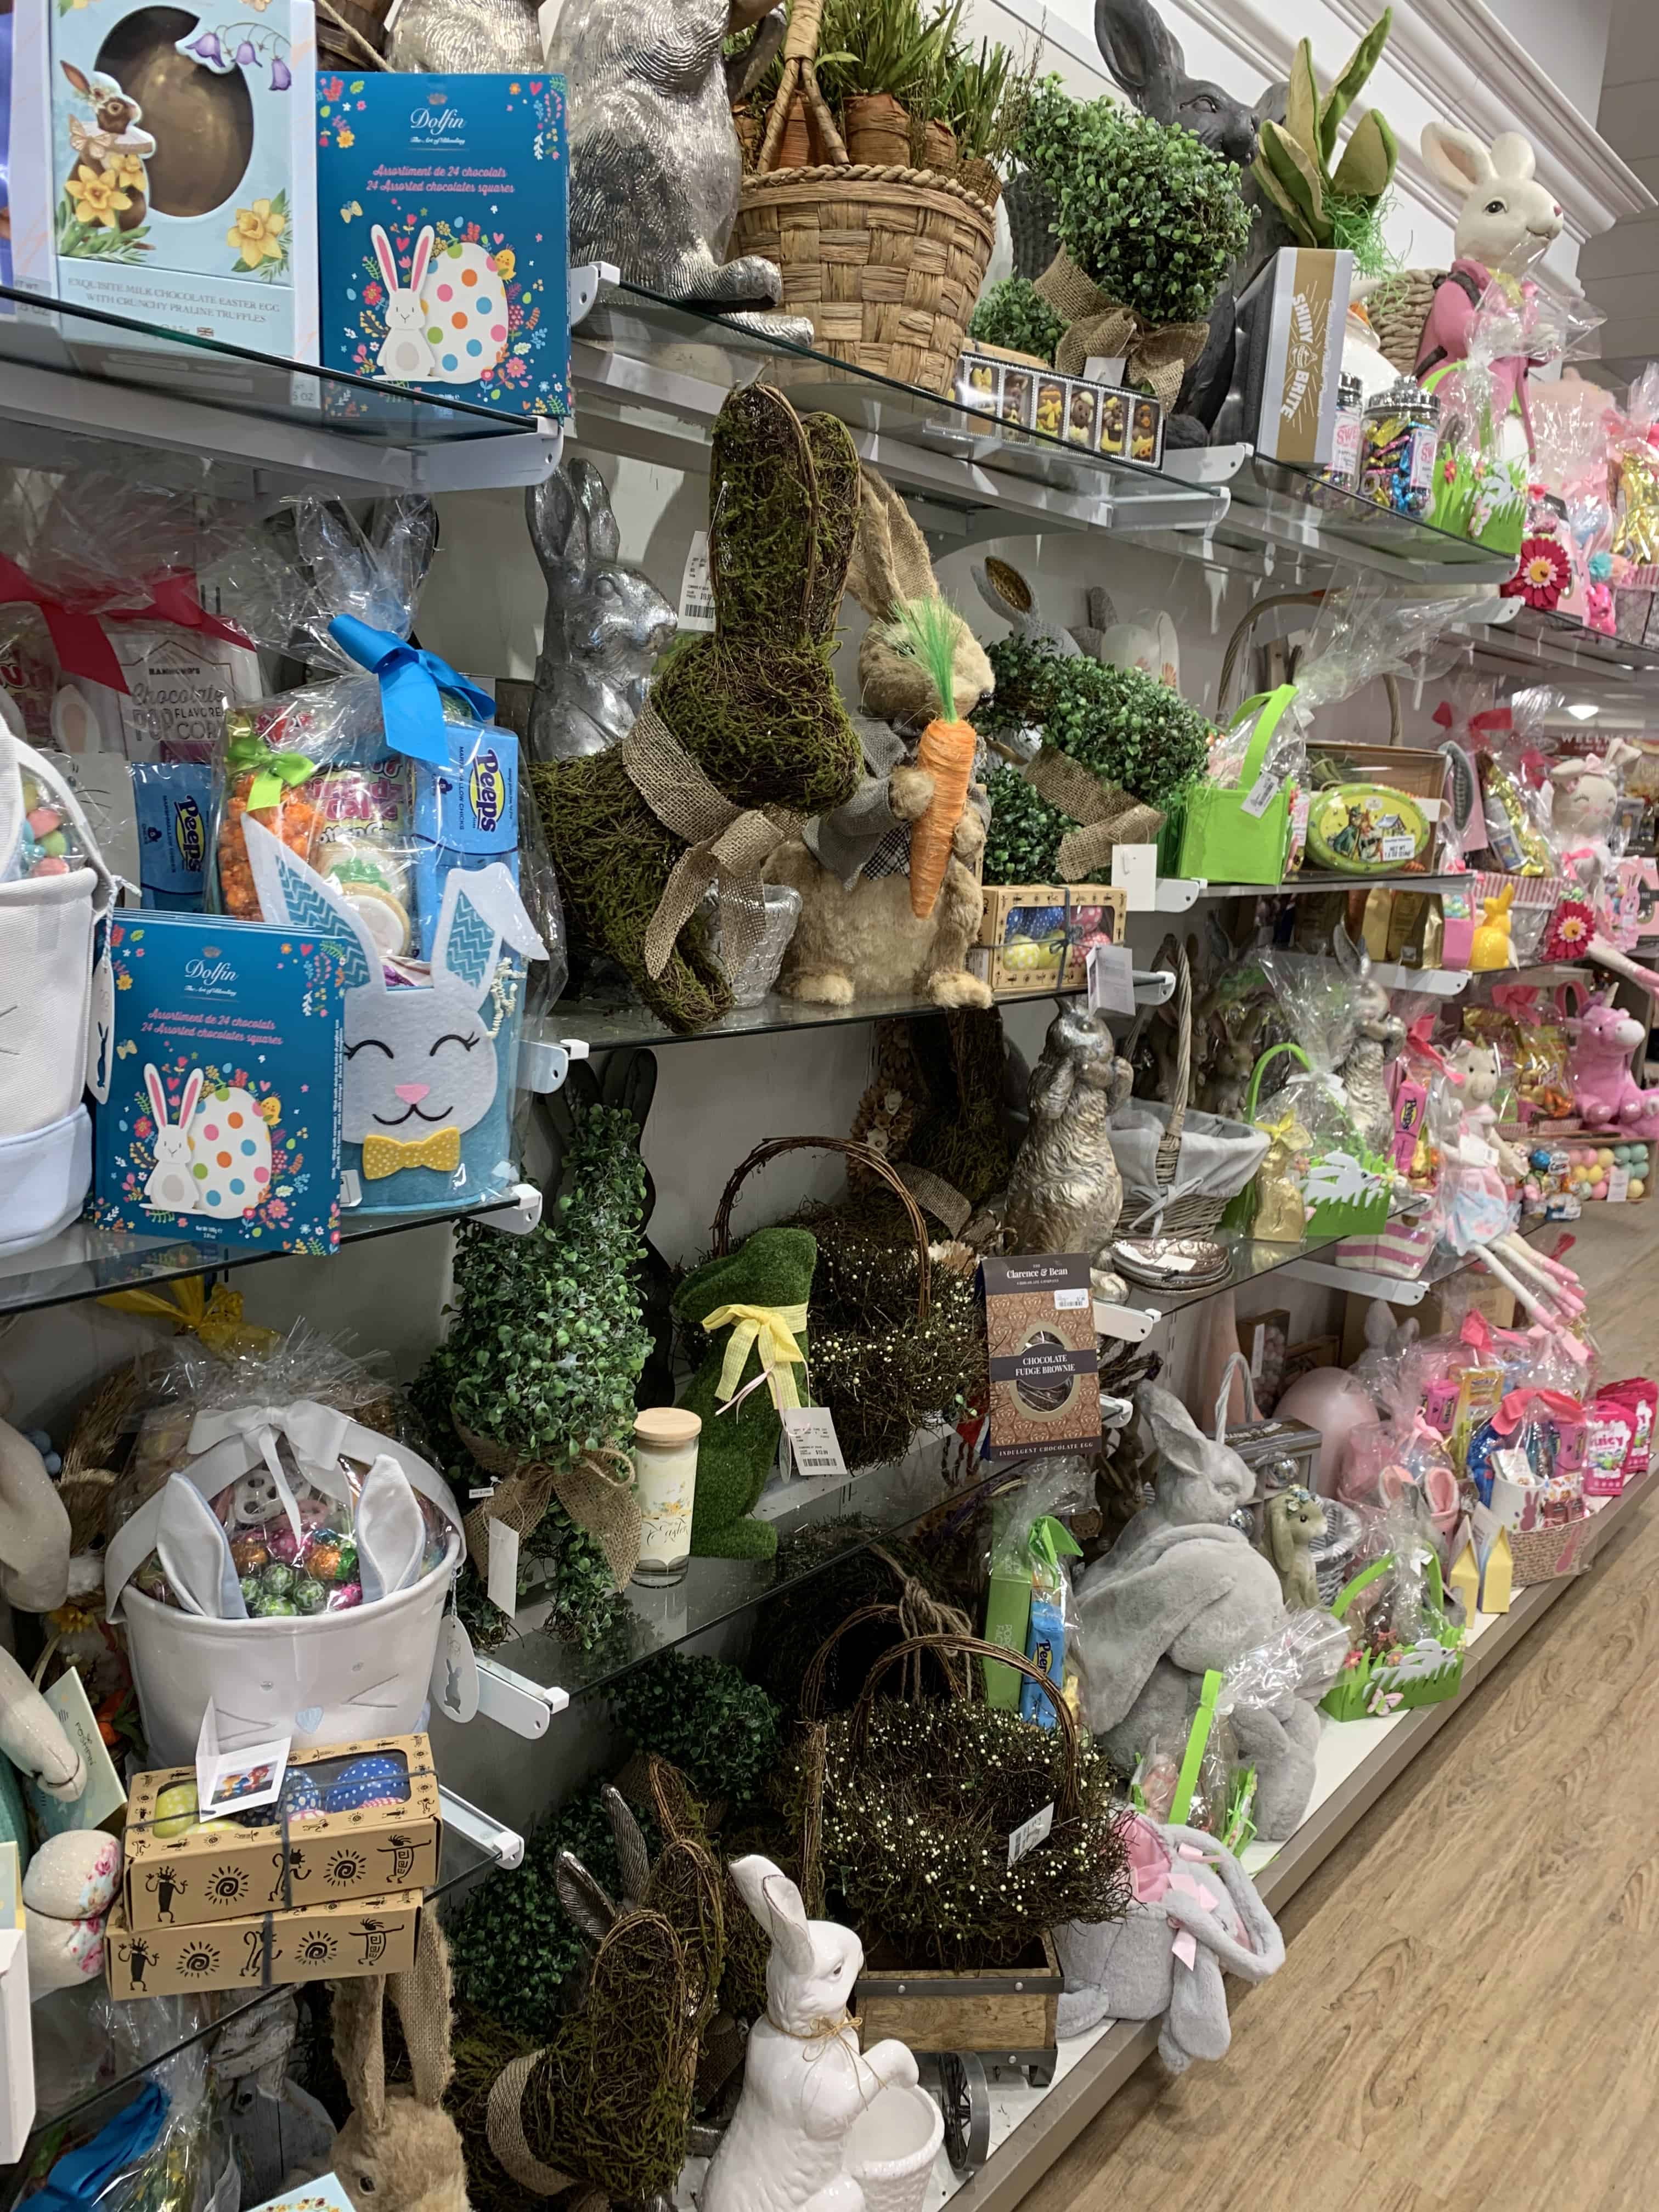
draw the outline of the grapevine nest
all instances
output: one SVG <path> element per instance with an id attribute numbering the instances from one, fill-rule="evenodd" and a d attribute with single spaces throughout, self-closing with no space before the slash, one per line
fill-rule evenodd
<path id="1" fill-rule="evenodd" d="M 1121 1815 L 1108 1807 L 1115 1774 L 1103 1754 L 1010 1711 L 960 1699 L 917 1704 L 884 1698 L 823 1723 L 821 1856 L 833 1909 L 871 1942 L 879 1935 L 897 1948 L 904 1965 L 981 1971 L 1015 1963 L 1036 1939 L 1061 1922 L 1121 1919 L 1131 1899 Z M 1051 1802 L 1058 1810 L 1048 1840 L 1010 1869 L 1008 1836 Z"/>

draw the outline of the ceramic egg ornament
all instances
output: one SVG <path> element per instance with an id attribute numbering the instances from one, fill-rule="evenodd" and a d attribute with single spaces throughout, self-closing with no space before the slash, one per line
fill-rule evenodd
<path id="1" fill-rule="evenodd" d="M 119 1842 L 99 1831 L 70 1831 L 47 1838 L 33 1856 L 22 1882 L 31 2002 L 58 1990 L 80 1984 L 102 1973 L 104 1920 L 119 1886 L 122 1854 Z"/>

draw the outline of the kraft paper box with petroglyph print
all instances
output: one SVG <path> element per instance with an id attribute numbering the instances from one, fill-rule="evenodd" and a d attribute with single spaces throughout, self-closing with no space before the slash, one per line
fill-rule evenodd
<path id="1" fill-rule="evenodd" d="M 1259 454 L 1302 468 L 1322 467 L 1331 461 L 1342 351 L 1352 274 L 1352 255 L 1347 252 L 1298 247 L 1280 249 L 1239 300 L 1238 384 L 1243 402 L 1243 434 L 1255 444 Z"/>
<path id="2" fill-rule="evenodd" d="M 243 1918 L 269 1911 L 385 1896 L 390 1891 L 429 1887 L 436 1881 L 441 1845 L 439 1790 L 428 1737 L 412 1734 L 293 1754 L 283 1796 L 287 1813 L 287 1845 L 275 1807 L 264 1825 L 247 1827 L 227 1818 L 179 1829 L 177 1805 L 194 1806 L 194 1770 L 181 1766 L 139 1775 L 132 1785 L 127 1806 L 124 1900 L 127 1925 L 136 1932 Z M 362 1800 L 365 1778 L 380 1771 L 395 1802 Z M 325 1809 L 336 1790 L 348 1802 L 334 1811 Z"/>
<path id="3" fill-rule="evenodd" d="M 200 1990 L 246 1990 L 401 1972 L 413 1966 L 423 1897 L 412 1888 L 398 1894 L 287 1911 L 267 1912 L 202 1925 L 131 1930 L 119 1908 L 108 1916 L 104 1948 L 106 1976 L 111 1996 L 118 2000 Z"/>

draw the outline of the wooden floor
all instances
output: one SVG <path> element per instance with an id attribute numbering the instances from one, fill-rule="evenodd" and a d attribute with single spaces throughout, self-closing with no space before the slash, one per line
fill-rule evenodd
<path id="1" fill-rule="evenodd" d="M 1651 1505 L 1639 1511 L 1509 1661 L 1477 1690 L 1284 1913 L 1288 1962 L 1274 1980 L 1249 1993 L 1231 1984 L 1235 2036 L 1227 2058 L 1173 2080 L 1149 2061 L 1031 2196 L 1024 2212 L 1620 2212 L 1659 2203 L 1659 1517 Z M 1659 1212 L 1599 1207 L 1577 1252 L 1607 1376 L 1655 1371 L 1659 1354 Z"/>

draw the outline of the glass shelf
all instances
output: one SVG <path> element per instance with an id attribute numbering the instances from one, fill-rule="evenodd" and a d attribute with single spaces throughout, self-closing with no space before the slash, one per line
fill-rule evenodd
<path id="1" fill-rule="evenodd" d="M 1228 504 L 1226 493 L 1033 429 L 1012 433 L 987 413 L 682 303 L 623 281 L 606 285 L 573 335 L 572 371 L 581 442 L 684 467 L 708 468 L 707 431 L 729 392 L 765 374 L 799 409 L 830 411 L 869 441 L 864 454 L 924 500 L 959 511 L 955 535 L 998 534 L 988 524 L 977 534 L 960 514 L 1009 509 L 1060 528 L 1125 526 L 1130 515 L 1164 527 L 1203 527 L 1219 519 Z"/>
<path id="2" fill-rule="evenodd" d="M 203 461 L 246 474 L 250 469 L 406 489 L 538 481 L 557 459 L 557 422 L 489 408 L 459 398 L 438 400 L 415 391 L 0 285 L 0 450 L 7 458 L 45 466 L 110 466 L 107 456 L 140 444 L 186 455 L 199 484 Z"/>
<path id="3" fill-rule="evenodd" d="M 1650 688 L 1659 673 L 1659 646 L 1632 642 L 1591 630 L 1577 619 L 1520 605 L 1513 618 L 1470 632 L 1474 647 L 1481 654 L 1530 667 L 1564 668 L 1588 676 L 1601 676 L 1622 684 L 1640 684 Z"/>
<path id="4" fill-rule="evenodd" d="M 0 1314 L 70 1303 L 101 1295 L 295 1255 L 264 1245 L 167 1239 L 76 1223 L 45 1243 L 0 1261 Z M 517 1209 L 517 1198 L 490 1206 L 458 1206 L 343 1221 L 341 1248 L 413 1229 Z"/>
<path id="5" fill-rule="evenodd" d="M 50 2160 L 70 2138 L 85 2140 L 113 2115 L 153 2066 L 210 2036 L 269 1994 L 262 1990 L 224 1990 L 189 1998 L 112 2001 L 101 1978 L 89 1984 L 38 1998 L 31 2008 L 38 2111 L 25 2158 L 9 2170 L 0 2166 L 0 2203 L 11 2202 L 38 2157 Z M 483 1846 L 446 1823 L 438 1881 L 426 1895 L 437 1899 L 496 1866 L 497 1860 Z"/>
<path id="6" fill-rule="evenodd" d="M 558 1001 L 540 1023 L 540 1033 L 548 1038 L 583 1038 L 593 1054 L 624 1047 L 690 1043 L 707 1039 L 766 1035 L 871 1023 L 890 1017 L 919 1018 L 943 1011 L 930 1000 L 903 994 L 860 998 L 853 1006 L 836 1006 L 793 1000 L 774 992 L 756 1005 L 735 1008 L 703 1029 L 690 1032 L 674 1030 L 649 1007 L 618 991 L 599 991 Z M 1083 995 L 1079 988 L 1000 994 L 994 1002 L 1000 1010 Z"/>

